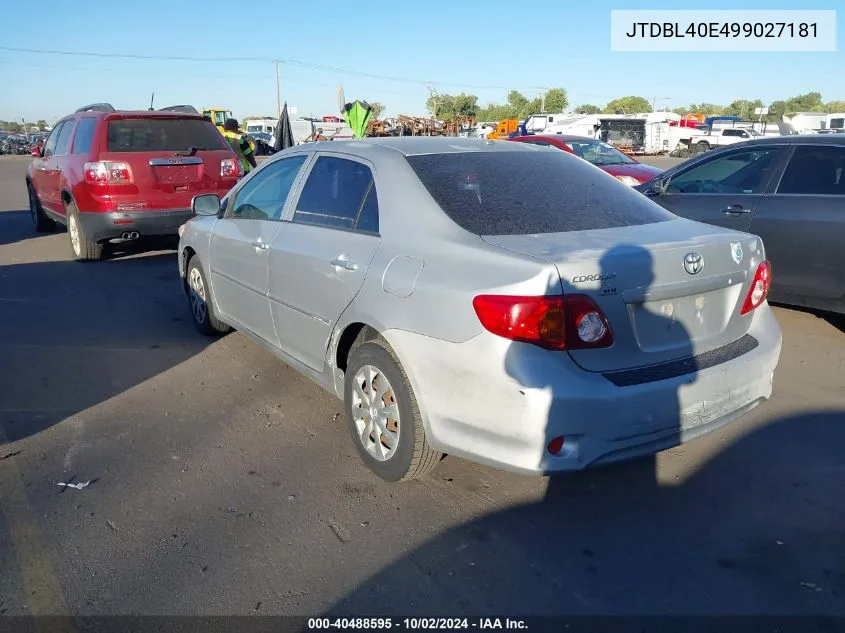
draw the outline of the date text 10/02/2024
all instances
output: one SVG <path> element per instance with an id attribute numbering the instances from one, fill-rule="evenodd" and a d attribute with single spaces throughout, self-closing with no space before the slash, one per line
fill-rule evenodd
<path id="1" fill-rule="evenodd" d="M 490 617 L 492 618 L 438 618 L 415 617 L 407 618 L 308 618 L 308 630 L 394 630 L 401 631 L 424 630 L 524 630 L 529 629 L 527 623 L 521 619 Z"/>
<path id="2" fill-rule="evenodd" d="M 711 22 L 691 23 L 684 29 L 678 22 L 634 22 L 624 36 L 630 38 L 684 38 L 688 37 L 711 38 L 737 38 L 741 37 L 768 38 L 816 38 L 818 32 L 817 23 L 767 22 Z"/>

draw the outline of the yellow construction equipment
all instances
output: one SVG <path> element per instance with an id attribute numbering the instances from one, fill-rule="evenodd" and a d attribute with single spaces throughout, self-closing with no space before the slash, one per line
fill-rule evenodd
<path id="1" fill-rule="evenodd" d="M 218 128 L 222 133 L 224 130 L 225 119 L 234 118 L 231 111 L 221 107 L 210 107 L 202 110 L 202 114 L 210 119 Z"/>

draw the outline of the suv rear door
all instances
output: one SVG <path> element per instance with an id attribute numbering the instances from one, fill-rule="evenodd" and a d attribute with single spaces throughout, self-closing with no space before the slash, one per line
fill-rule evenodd
<path id="1" fill-rule="evenodd" d="M 70 150 L 70 144 L 76 121 L 71 119 L 64 122 L 58 134 L 52 156 L 48 159 L 43 172 L 43 185 L 49 196 L 50 207 L 59 214 L 66 215 L 61 195 L 62 176 L 66 167 L 66 163 Z"/>
<path id="2" fill-rule="evenodd" d="M 192 197 L 205 193 L 225 194 L 236 182 L 236 177 L 221 178 L 221 161 L 235 157 L 225 140 L 213 124 L 197 116 L 157 113 L 154 117 L 141 114 L 114 115 L 107 119 L 100 150 L 100 160 L 127 164 L 130 175 L 129 183 L 109 184 L 110 194 L 119 210 L 146 211 L 172 211 L 190 209 Z"/>

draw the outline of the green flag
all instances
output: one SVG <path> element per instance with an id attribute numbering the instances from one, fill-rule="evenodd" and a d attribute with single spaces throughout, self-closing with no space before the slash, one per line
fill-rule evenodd
<path id="1" fill-rule="evenodd" d="M 353 132 L 355 138 L 363 138 L 367 129 L 367 125 L 372 115 L 372 108 L 367 102 L 357 101 L 346 104 L 343 114 L 347 124 Z"/>

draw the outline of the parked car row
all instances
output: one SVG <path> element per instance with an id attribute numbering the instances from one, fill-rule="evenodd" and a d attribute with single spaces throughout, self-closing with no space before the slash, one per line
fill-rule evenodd
<path id="1" fill-rule="evenodd" d="M 26 175 L 33 219 L 39 231 L 66 222 L 75 258 L 98 259 L 106 243 L 178 231 L 178 267 L 194 324 L 213 337 L 237 329 L 344 401 L 349 432 L 363 461 L 384 480 L 397 481 L 424 475 L 447 453 L 525 473 L 564 472 L 659 451 L 723 427 L 770 397 L 782 333 L 767 303 L 768 294 L 804 305 L 844 311 L 840 253 L 833 245 L 841 234 L 845 143 L 821 136 L 766 138 L 719 149 L 665 172 L 644 166 L 595 139 L 526 137 L 500 141 L 454 138 L 405 137 L 300 145 L 275 154 L 244 178 L 217 129 L 196 115 L 171 112 L 101 112 L 86 110 L 62 119 Z"/>
<path id="2" fill-rule="evenodd" d="M 26 136 L 21 134 L 9 134 L 0 139 L 0 154 L 15 155 L 26 155 L 30 154 L 31 149 L 37 142 Z"/>

